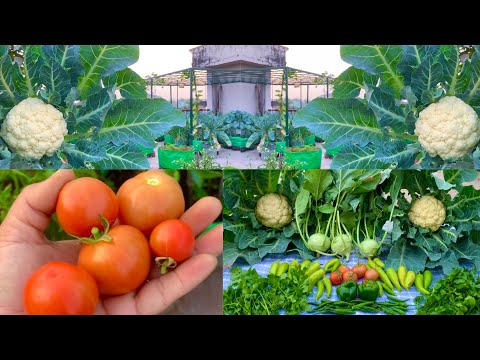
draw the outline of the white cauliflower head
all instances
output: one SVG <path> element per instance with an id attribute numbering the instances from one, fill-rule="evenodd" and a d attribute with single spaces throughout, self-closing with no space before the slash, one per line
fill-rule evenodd
<path id="1" fill-rule="evenodd" d="M 438 156 L 445 160 L 455 160 L 461 158 L 474 149 L 480 138 L 480 122 L 474 109 L 460 99 L 454 96 L 446 96 L 436 103 L 432 103 L 428 107 L 421 111 L 415 126 L 415 132 L 421 145 L 431 157 Z"/>
<path id="2" fill-rule="evenodd" d="M 10 148 L 26 159 L 39 160 L 43 155 L 52 156 L 64 141 L 64 137 L 67 133 L 67 124 L 61 112 L 51 105 L 45 103 L 41 100 L 37 98 L 27 98 L 12 108 L 8 113 L 2 124 L 0 134 Z"/>
<path id="3" fill-rule="evenodd" d="M 292 220 L 292 209 L 286 197 L 282 195 L 274 193 L 269 193 L 259 198 L 255 208 L 255 214 L 258 221 L 263 225 L 267 227 L 279 229 L 289 224 Z"/>
<path id="4" fill-rule="evenodd" d="M 410 221 L 416 225 L 423 228 L 428 229 L 434 232 L 439 229 L 444 222 L 446 217 L 446 211 L 445 207 L 442 202 L 434 197 L 429 195 L 425 195 L 414 201 L 408 214 Z"/>

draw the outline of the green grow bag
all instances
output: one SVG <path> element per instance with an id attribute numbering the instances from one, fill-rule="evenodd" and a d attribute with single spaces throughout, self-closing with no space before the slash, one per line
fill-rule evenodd
<path id="1" fill-rule="evenodd" d="M 333 157 L 341 150 L 342 146 L 341 144 L 340 146 L 338 146 L 334 148 L 326 150 L 326 154 L 331 157 Z"/>
<path id="2" fill-rule="evenodd" d="M 286 141 L 278 141 L 276 142 L 276 146 L 275 148 L 276 152 L 280 153 L 284 153 L 286 145 Z"/>
<path id="3" fill-rule="evenodd" d="M 307 145 L 311 146 L 315 146 L 315 135 L 312 135 L 307 137 L 306 136 L 304 144 Z"/>
<path id="4" fill-rule="evenodd" d="M 290 152 L 284 151 L 284 159 L 286 164 L 295 165 L 297 169 L 303 170 L 314 169 L 321 169 L 322 152 L 320 148 L 316 148 L 318 149 L 312 151 L 298 152 Z M 302 165 L 297 165 L 299 161 Z"/>
<path id="5" fill-rule="evenodd" d="M 150 148 L 144 147 L 140 145 L 138 145 L 138 146 L 142 152 L 143 153 L 146 155 L 150 155 L 154 153 L 154 148 Z"/>
<path id="6" fill-rule="evenodd" d="M 174 137 L 170 135 L 167 135 L 167 133 L 164 137 L 164 144 L 166 145 L 170 144 L 174 144 Z"/>
<path id="7" fill-rule="evenodd" d="M 195 150 L 168 150 L 159 148 L 158 151 L 159 167 L 165 169 L 182 169 L 182 162 L 179 160 L 183 160 L 183 162 L 190 162 L 194 160 L 195 156 Z"/>
<path id="8" fill-rule="evenodd" d="M 193 140 L 193 147 L 194 151 L 196 151 L 197 152 L 202 150 L 203 148 L 203 141 L 199 140 Z"/>
<path id="9" fill-rule="evenodd" d="M 230 140 L 232 144 L 232 147 L 236 147 L 241 149 L 245 149 L 246 148 L 246 144 L 248 140 L 248 138 L 238 137 L 229 137 Z"/>

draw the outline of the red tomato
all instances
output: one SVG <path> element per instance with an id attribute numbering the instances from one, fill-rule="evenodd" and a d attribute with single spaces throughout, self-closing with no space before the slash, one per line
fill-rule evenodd
<path id="1" fill-rule="evenodd" d="M 82 267 L 91 274 L 97 283 L 101 294 L 110 295 L 118 295 L 128 293 L 136 289 L 144 282 L 148 275 L 150 270 L 151 258 L 148 242 L 145 236 L 137 229 L 128 225 L 119 225 L 114 227 L 109 231 L 108 235 L 112 238 L 111 242 L 103 241 L 93 244 L 83 244 L 78 257 L 78 265 Z"/>
<path id="2" fill-rule="evenodd" d="M 330 273 L 330 279 L 332 284 L 334 285 L 338 285 L 342 283 L 343 281 L 342 274 L 338 269 L 335 271 Z"/>
<path id="3" fill-rule="evenodd" d="M 377 270 L 373 269 L 367 269 L 367 270 L 364 277 L 365 277 L 365 280 L 377 280 L 379 278 L 379 274 Z"/>
<path id="4" fill-rule="evenodd" d="M 134 226 L 148 236 L 156 225 L 166 220 L 179 218 L 184 213 L 185 207 L 185 202 L 182 189 L 176 180 L 161 170 L 148 170 L 128 180 L 122 184 L 117 193 L 120 207 L 119 216 L 121 223 Z"/>
<path id="5" fill-rule="evenodd" d="M 96 227 L 100 230 L 104 230 L 99 216 L 100 214 L 112 225 L 118 217 L 119 207 L 118 201 L 113 190 L 100 180 L 87 177 L 82 177 L 69 182 L 60 191 L 56 207 L 56 211 L 59 223 L 66 233 L 80 237 L 87 237 L 91 236 L 91 228 Z"/>
<path id="6" fill-rule="evenodd" d="M 350 271 L 350 268 L 346 267 L 348 266 L 342 265 L 336 270 L 339 270 L 342 274 L 348 271 Z"/>
<path id="7" fill-rule="evenodd" d="M 352 267 L 352 271 L 356 274 L 357 274 L 358 278 L 360 279 L 364 277 L 367 270 L 367 268 L 365 264 L 358 264 Z"/>
<path id="8" fill-rule="evenodd" d="M 352 280 L 356 282 L 358 280 L 358 276 L 352 271 L 350 270 L 343 273 L 342 277 L 343 281 L 347 281 Z"/>
<path id="9" fill-rule="evenodd" d="M 153 255 L 160 257 L 170 257 L 177 263 L 184 261 L 192 255 L 195 244 L 195 237 L 189 225 L 182 221 L 177 219 L 173 219 L 171 220 L 167 220 L 157 225 L 152 232 L 150 236 L 150 245 Z"/>
<path id="10" fill-rule="evenodd" d="M 89 315 L 94 313 L 99 299 L 99 292 L 94 279 L 83 269 L 75 265 L 69 263 L 57 261 L 52 261 L 42 266 L 33 273 L 28 280 L 24 289 L 24 309 L 27 314 L 38 315 Z"/>

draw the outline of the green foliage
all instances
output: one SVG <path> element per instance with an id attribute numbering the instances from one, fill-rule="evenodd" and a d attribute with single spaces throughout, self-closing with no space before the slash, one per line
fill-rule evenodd
<path id="1" fill-rule="evenodd" d="M 254 117 L 253 122 L 253 133 L 249 137 L 245 147 L 250 148 L 254 143 L 259 142 L 259 148 L 266 142 L 270 141 L 272 143 L 275 139 L 275 131 L 279 123 L 279 115 L 271 113 L 268 113 L 264 115 L 258 115 Z"/>
<path id="2" fill-rule="evenodd" d="M 203 138 L 200 140 L 205 140 L 210 143 L 218 144 L 220 140 L 228 146 L 232 145 L 231 141 L 227 134 L 232 125 L 225 122 L 221 116 L 217 116 L 212 113 L 201 113 L 198 118 L 198 126 L 203 134 Z"/>
<path id="3" fill-rule="evenodd" d="M 325 146 L 327 150 L 342 146 L 341 150 L 333 158 L 331 168 L 378 168 L 449 169 L 477 167 L 480 150 L 479 146 L 462 159 L 454 161 L 445 161 L 438 157 L 432 158 L 421 148 L 414 133 L 415 125 L 420 112 L 429 105 L 448 95 L 452 95 L 461 99 L 479 113 L 480 109 L 480 55 L 470 46 L 442 45 L 341 45 L 340 54 L 343 60 L 352 65 L 335 79 L 335 87 L 332 99 L 316 98 L 296 113 L 295 126 L 304 126 L 317 136 L 325 140 Z"/>
<path id="4" fill-rule="evenodd" d="M 242 270 L 241 268 L 232 268 L 231 273 L 232 281 L 227 290 L 223 290 L 223 309 L 225 315 L 270 315 L 279 314 L 281 309 L 287 314 L 291 315 L 298 314 L 310 309 L 307 299 L 309 293 L 308 284 L 308 277 L 305 272 L 299 269 L 293 269 L 289 271 L 289 275 L 278 276 L 271 274 L 264 278 L 257 273 L 255 269 Z"/>
<path id="5" fill-rule="evenodd" d="M 253 122 L 254 116 L 249 113 L 244 111 L 236 110 L 237 111 L 232 111 L 222 116 L 223 121 L 228 128 L 227 134 L 230 136 L 239 136 L 243 138 L 248 138 L 252 134 L 255 129 L 253 126 Z"/>
<path id="6" fill-rule="evenodd" d="M 469 185 L 465 187 L 463 180 L 472 180 L 477 171 L 465 170 L 444 171 L 444 179 L 437 179 L 431 171 L 412 171 L 404 176 L 401 187 L 407 191 L 411 198 L 410 200 L 403 196 L 399 197 L 394 212 L 392 245 L 386 261 L 386 266 L 396 268 L 402 264 L 414 271 L 421 271 L 426 268 L 441 267 L 444 274 L 448 274 L 452 269 L 458 267 L 461 261 L 473 262 L 478 268 L 480 264 L 480 246 L 472 241 L 470 234 L 480 230 L 480 191 Z M 446 217 L 445 224 L 438 230 L 434 232 L 417 227 L 408 220 L 408 212 L 413 201 L 423 195 L 431 195 L 442 201 L 446 208 Z M 384 207 L 385 203 L 381 200 L 379 203 Z M 454 189 L 457 193 L 452 193 L 450 189 Z M 390 178 L 387 183 L 391 182 Z"/>
<path id="7" fill-rule="evenodd" d="M 68 131 L 65 141 L 53 156 L 44 158 L 34 162 L 26 161 L 10 150 L 4 142 L 0 141 L 0 168 L 26 168 L 45 169 L 68 168 L 149 168 L 148 160 L 137 145 L 152 148 L 155 144 L 154 140 L 161 137 L 174 125 L 182 126 L 185 122 L 184 115 L 163 99 L 147 99 L 146 82 L 128 67 L 139 59 L 139 45 L 22 45 L 13 52 L 0 51 L 0 124 L 11 108 L 27 97 L 38 97 L 57 108 L 67 121 Z M 12 56 L 16 56 L 18 61 L 12 61 Z M 117 91 L 122 97 L 117 99 Z"/>
<path id="8" fill-rule="evenodd" d="M 430 291 L 430 295 L 418 296 L 414 299 L 418 309 L 416 314 L 423 315 L 474 315 L 480 313 L 480 277 L 477 276 L 476 269 L 468 270 L 464 268 L 455 268 L 445 277 L 439 280 Z"/>

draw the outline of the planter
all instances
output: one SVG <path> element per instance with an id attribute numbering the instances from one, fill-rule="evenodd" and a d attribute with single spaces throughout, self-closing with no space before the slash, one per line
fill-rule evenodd
<path id="1" fill-rule="evenodd" d="M 279 153 L 284 153 L 286 145 L 286 141 L 278 141 L 274 144 L 276 144 L 275 150 Z"/>
<path id="2" fill-rule="evenodd" d="M 315 149 L 310 151 L 293 152 L 285 151 L 284 154 L 284 160 L 286 164 L 293 165 L 298 169 L 302 170 L 313 169 L 321 169 L 322 152 L 320 148 Z"/>
<path id="3" fill-rule="evenodd" d="M 202 150 L 203 148 L 203 141 L 199 140 L 193 140 L 193 147 L 194 151 L 198 152 Z"/>
<path id="4" fill-rule="evenodd" d="M 190 150 L 181 150 L 163 149 L 159 148 L 158 151 L 159 167 L 165 169 L 181 169 L 184 162 L 192 162 L 195 158 L 195 151 L 193 148 Z"/>
<path id="5" fill-rule="evenodd" d="M 335 156 L 340 151 L 342 147 L 342 145 L 338 146 L 334 148 L 326 150 L 326 154 L 331 157 Z"/>
<path id="6" fill-rule="evenodd" d="M 242 149 L 246 149 L 246 144 L 248 140 L 248 138 L 236 137 L 229 137 L 232 144 L 232 147 L 234 147 Z"/>

